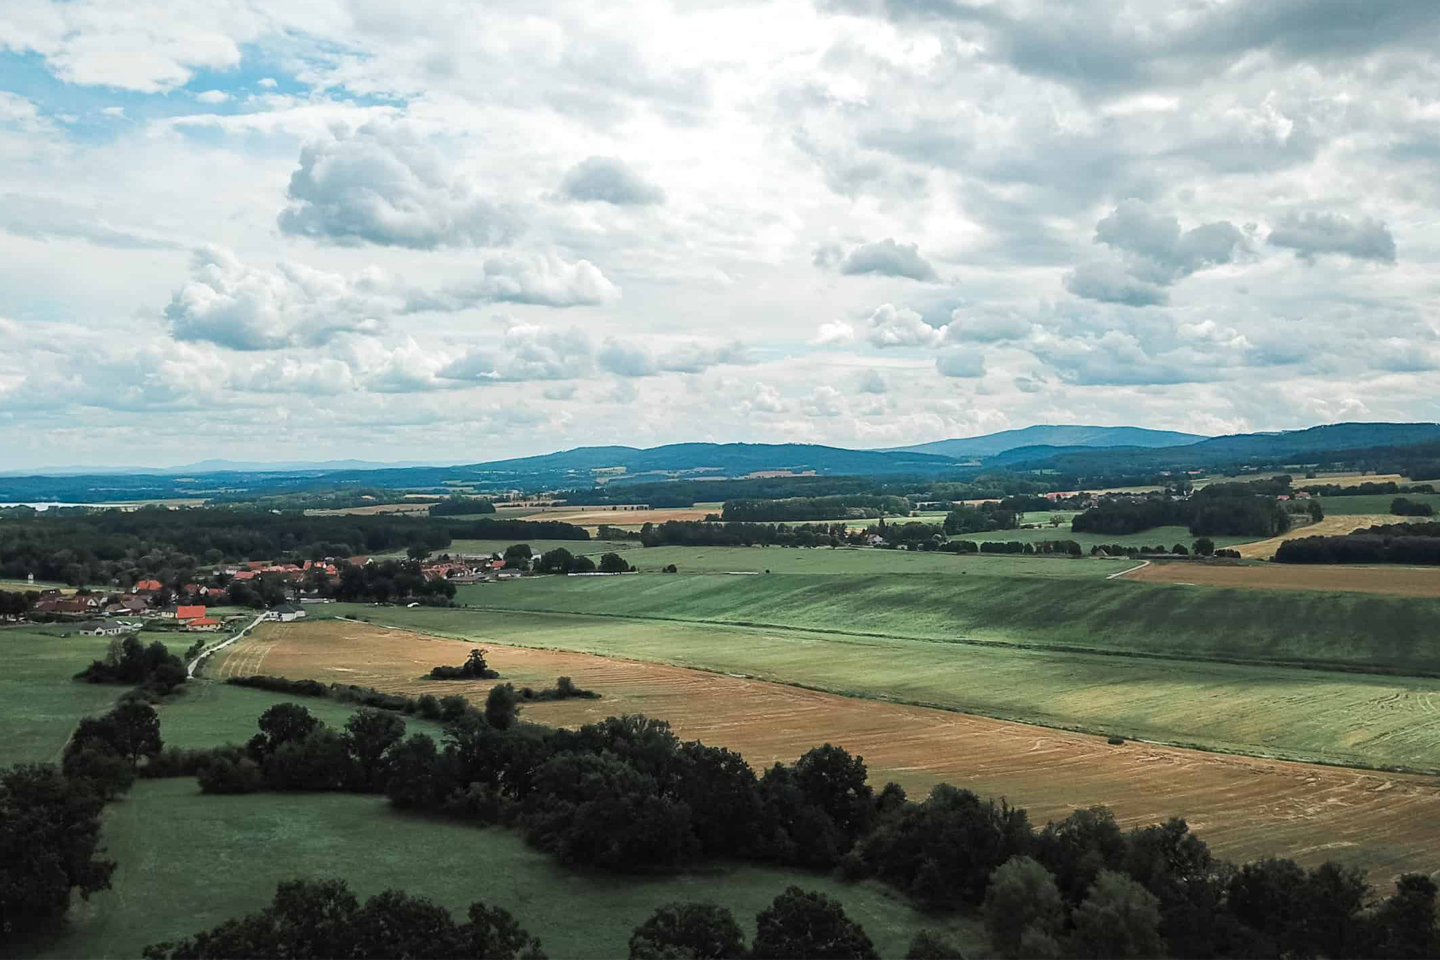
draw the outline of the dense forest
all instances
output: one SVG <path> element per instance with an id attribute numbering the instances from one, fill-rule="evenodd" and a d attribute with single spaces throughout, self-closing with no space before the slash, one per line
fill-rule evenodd
<path id="1" fill-rule="evenodd" d="M 76 584 L 127 584 L 147 576 L 169 584 L 207 566 L 246 560 L 309 560 L 405 550 L 440 551 L 456 539 L 511 539 L 590 540 L 587 530 L 562 522 L 482 519 L 463 521 L 397 516 L 306 516 L 302 514 L 201 508 L 176 510 L 155 507 L 126 512 L 114 510 L 80 516 L 50 516 L 48 512 L 33 516 L 0 520 L 0 577 L 19 580 L 32 573 L 39 579 Z"/>

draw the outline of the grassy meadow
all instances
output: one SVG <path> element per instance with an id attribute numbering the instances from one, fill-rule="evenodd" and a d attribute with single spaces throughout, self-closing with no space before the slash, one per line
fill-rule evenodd
<path id="1" fill-rule="evenodd" d="M 1380 494 L 1376 495 L 1332 496 L 1320 497 L 1323 508 L 1327 515 L 1378 515 L 1389 514 L 1392 501 L 1397 497 L 1403 497 L 1413 502 L 1429 504 L 1440 514 L 1440 494 Z M 1408 519 L 1423 521 L 1436 518 L 1406 518 L 1396 517 L 1393 522 L 1404 522 Z"/>
<path id="2" fill-rule="evenodd" d="M 598 958 L 625 956 L 629 935 L 658 905 L 676 900 L 709 900 L 727 906 L 753 937 L 755 915 L 791 883 L 819 890 L 839 899 L 887 957 L 902 957 L 914 932 L 926 927 L 949 932 L 972 950 L 984 942 L 977 921 L 928 917 L 915 911 L 897 894 L 872 883 L 848 884 L 824 876 L 741 865 L 676 876 L 623 878 L 570 871 L 528 846 L 512 831 L 398 814 L 382 798 L 343 794 L 258 794 L 242 796 L 204 796 L 191 779 L 139 782 L 129 795 L 106 808 L 103 839 L 109 855 L 118 863 L 112 889 L 75 905 L 61 934 L 26 948 L 27 957 L 136 958 L 146 944 L 193 933 L 268 904 L 279 880 L 341 876 L 362 899 L 391 887 L 430 897 L 460 917 L 473 900 L 506 908 L 537 937 L 551 957 Z"/>
<path id="3" fill-rule="evenodd" d="M 1094 546 L 1114 544 L 1137 547 L 1158 545 L 1168 548 L 1177 543 L 1189 548 L 1197 538 L 1185 526 L 1165 526 L 1153 528 L 1137 534 L 1120 535 L 1071 532 L 1068 522 L 1053 528 L 1048 523 L 1041 529 L 1022 529 L 958 535 L 950 539 L 972 540 L 978 543 L 1000 541 L 1038 542 L 1068 539 L 1076 541 L 1087 551 Z M 1211 537 L 1219 548 L 1254 540 L 1254 537 Z"/>
<path id="4" fill-rule="evenodd" d="M 20 628 L 0 628 L 0 732 L 0 765 L 56 761 L 80 717 L 105 711 L 116 701 L 125 688 L 76 682 L 71 677 L 106 652 L 111 638 L 95 637 L 62 637 L 55 627 Z"/>

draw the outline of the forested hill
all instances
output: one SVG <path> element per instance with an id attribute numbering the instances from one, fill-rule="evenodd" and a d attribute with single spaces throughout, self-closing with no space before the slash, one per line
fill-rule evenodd
<path id="1" fill-rule="evenodd" d="M 935 454 L 958 458 L 990 457 L 1020 448 L 1041 446 L 1054 448 L 1169 447 L 1194 443 L 1207 439 L 1200 435 L 1127 426 L 1050 425 L 1046 424 L 974 437 L 936 441 L 895 449 L 899 451 Z"/>
<path id="2" fill-rule="evenodd" d="M 1339 423 L 1286 432 L 1229 435 L 1178 446 L 1147 449 L 1135 447 L 1089 450 L 1045 448 L 1009 451 L 1003 458 L 1005 465 L 1027 469 L 1045 468 L 1078 473 L 1113 472 L 1182 467 L 1207 468 L 1230 465 L 1308 462 L 1331 458 L 1360 460 L 1434 458 L 1435 454 L 1425 448 L 1440 442 L 1440 423 Z"/>
<path id="3" fill-rule="evenodd" d="M 680 443 L 645 449 L 626 447 L 583 447 L 547 455 L 474 464 L 460 469 L 495 474 L 512 473 L 516 476 L 579 473 L 623 467 L 626 474 L 661 472 L 732 477 L 763 471 L 813 472 L 824 475 L 856 474 L 868 475 L 932 473 L 954 469 L 953 459 L 938 455 L 890 451 L 854 450 L 810 444 Z"/>

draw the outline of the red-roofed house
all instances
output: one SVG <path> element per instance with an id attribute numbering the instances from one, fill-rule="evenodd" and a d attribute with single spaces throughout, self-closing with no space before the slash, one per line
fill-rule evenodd
<path id="1" fill-rule="evenodd" d="M 192 631 L 198 631 L 209 632 L 218 631 L 221 626 L 221 622 L 216 619 L 208 617 L 201 617 L 189 621 L 186 625 L 185 629 Z"/>
<path id="2" fill-rule="evenodd" d="M 242 570 L 237 572 L 233 575 L 233 579 L 239 581 L 256 579 L 257 573 L 249 570 Z"/>
<path id="3" fill-rule="evenodd" d="M 206 607 L 203 605 L 181 605 L 176 607 L 176 619 L 183 621 L 187 621 L 206 618 Z"/>
<path id="4" fill-rule="evenodd" d="M 159 592 L 162 588 L 161 581 L 150 579 L 138 581 L 135 585 L 135 592 Z"/>

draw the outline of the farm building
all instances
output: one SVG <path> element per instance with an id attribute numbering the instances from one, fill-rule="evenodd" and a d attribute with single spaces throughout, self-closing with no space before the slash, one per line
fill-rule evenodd
<path id="1" fill-rule="evenodd" d="M 185 624 L 185 629 L 189 631 L 206 632 L 211 632 L 218 631 L 221 627 L 221 622 L 217 619 L 206 616 L 190 620 Z"/>
<path id="2" fill-rule="evenodd" d="M 277 620 L 281 622 L 292 622 L 307 616 L 307 612 L 298 606 L 291 604 L 282 604 L 268 611 L 264 618 L 271 620 Z"/>
<path id="3" fill-rule="evenodd" d="M 86 636 L 117 636 L 130 632 L 133 628 L 126 624 L 110 621 L 96 620 L 81 624 L 77 630 L 78 634 Z"/>
<path id="4" fill-rule="evenodd" d="M 175 615 L 177 620 L 184 621 L 189 621 L 206 617 L 207 611 L 205 605 L 181 605 L 176 608 Z"/>

